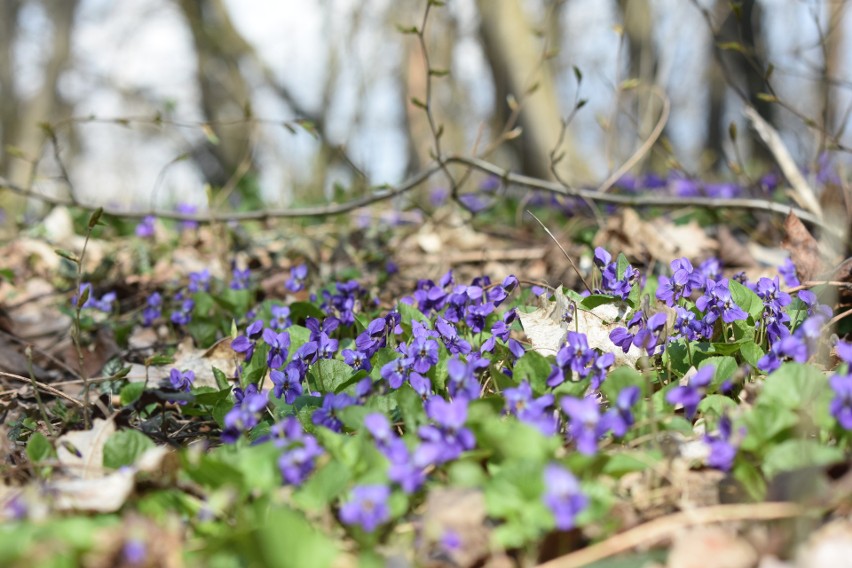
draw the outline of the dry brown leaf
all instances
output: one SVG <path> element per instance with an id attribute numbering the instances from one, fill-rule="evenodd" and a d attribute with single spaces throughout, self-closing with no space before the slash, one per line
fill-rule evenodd
<path id="1" fill-rule="evenodd" d="M 530 313 L 518 313 L 523 329 L 530 341 L 533 350 L 545 356 L 556 354 L 564 342 L 569 331 L 575 331 L 586 334 L 590 348 L 598 348 L 605 353 L 613 353 L 616 359 L 615 366 L 625 365 L 634 366 L 641 355 L 641 350 L 634 346 L 626 353 L 609 339 L 609 334 L 613 329 L 625 326 L 621 321 L 626 317 L 627 309 L 626 305 L 610 304 L 603 304 L 589 311 L 577 308 L 573 321 L 569 324 L 561 319 L 572 303 L 559 287 L 555 292 L 555 301 L 548 301 L 545 295 L 539 298 L 541 307 Z"/>
<path id="2" fill-rule="evenodd" d="M 758 265 L 749 247 L 738 240 L 726 226 L 719 226 L 717 232 L 717 239 L 719 246 L 718 257 L 724 267 L 731 268 L 735 267 L 742 268 L 754 267 Z"/>
<path id="3" fill-rule="evenodd" d="M 798 278 L 802 281 L 813 280 L 815 276 L 823 271 L 823 264 L 818 243 L 798 217 L 791 211 L 785 220 L 784 227 L 786 235 L 782 243 L 782 247 L 789 251 L 796 268 Z"/>
<path id="4" fill-rule="evenodd" d="M 696 259 L 708 256 L 716 251 L 718 245 L 716 241 L 708 236 L 696 221 L 683 225 L 676 225 L 664 218 L 658 218 L 647 221 L 643 220 L 634 209 L 626 208 L 618 215 L 610 217 L 605 228 L 599 232 L 594 245 L 604 247 L 609 250 L 623 252 L 627 257 L 647 263 L 653 260 L 666 264 L 677 258 L 684 257 Z"/>

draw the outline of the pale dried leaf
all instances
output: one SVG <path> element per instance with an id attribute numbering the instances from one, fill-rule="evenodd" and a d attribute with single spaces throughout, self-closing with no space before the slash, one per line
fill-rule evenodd
<path id="1" fill-rule="evenodd" d="M 57 458 L 69 474 L 84 479 L 91 479 L 103 477 L 103 448 L 107 440 L 116 430 L 113 420 L 95 419 L 91 430 L 72 431 L 60 436 L 57 441 Z M 80 455 L 73 454 L 66 444 L 70 444 Z"/>
<path id="2" fill-rule="evenodd" d="M 164 471 L 166 458 L 175 453 L 162 445 L 148 449 L 139 457 L 133 466 L 123 467 L 116 471 L 105 475 L 102 465 L 103 445 L 101 438 L 105 439 L 104 433 L 110 429 L 106 424 L 111 425 L 111 430 L 115 430 L 112 421 L 97 420 L 92 431 L 99 429 L 90 439 L 83 439 L 79 436 L 72 438 L 72 443 L 89 443 L 88 448 L 98 460 L 98 467 L 89 467 L 88 471 L 92 474 L 83 478 L 71 476 L 54 480 L 49 485 L 54 498 L 53 505 L 58 510 L 97 512 L 103 513 L 114 512 L 121 508 L 131 494 L 135 486 L 135 475 L 140 472 L 153 475 L 170 473 Z M 59 453 L 64 451 L 74 459 L 78 458 L 60 445 Z M 60 455 L 60 461 L 70 459 Z"/>
<path id="3" fill-rule="evenodd" d="M 616 366 L 625 365 L 634 366 L 641 355 L 641 350 L 632 345 L 626 353 L 609 339 L 610 332 L 616 328 L 625 326 L 622 322 L 627 313 L 627 306 L 617 304 L 603 304 L 588 311 L 577 307 L 573 321 L 569 324 L 563 321 L 562 317 L 572 303 L 559 287 L 555 293 L 555 301 L 549 301 L 545 295 L 539 298 L 540 307 L 535 311 L 528 313 L 519 312 L 519 318 L 534 351 L 546 356 L 556 354 L 564 342 L 569 331 L 575 331 L 586 334 L 590 347 L 599 349 L 602 353 L 614 353 Z"/>
<path id="4" fill-rule="evenodd" d="M 738 536 L 732 531 L 717 527 L 702 527 L 681 533 L 675 540 L 668 557 L 667 566 L 673 568 L 683 568 L 712 566 L 718 568 L 750 568 L 758 562 L 758 553 L 746 540 Z"/>
<path id="5" fill-rule="evenodd" d="M 194 348 L 191 338 L 188 338 L 179 344 L 173 363 L 166 366 L 148 367 L 147 374 L 149 383 L 155 383 L 169 378 L 170 369 L 174 368 L 184 371 L 192 370 L 195 374 L 195 381 L 192 386 L 199 387 L 203 386 L 217 388 L 213 367 L 218 368 L 229 377 L 233 377 L 236 372 L 236 365 L 242 356 L 233 351 L 230 338 L 223 338 L 206 350 Z M 144 365 L 138 364 L 131 364 L 131 369 L 127 377 L 130 382 L 141 382 L 146 380 L 146 370 Z"/>
<path id="6" fill-rule="evenodd" d="M 54 494 L 54 506 L 60 510 L 87 511 L 105 513 L 117 511 L 126 501 L 134 489 L 134 471 L 128 467 L 96 479 L 67 479 L 56 481 L 49 486 Z"/>
<path id="7" fill-rule="evenodd" d="M 796 558 L 796 567 L 852 567 L 852 524 L 847 520 L 837 520 L 821 528 L 811 535 L 808 541 L 802 548 Z"/>

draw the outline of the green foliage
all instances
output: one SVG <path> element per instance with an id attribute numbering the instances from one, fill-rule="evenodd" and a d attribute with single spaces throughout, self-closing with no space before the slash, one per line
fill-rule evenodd
<path id="1" fill-rule="evenodd" d="M 106 442 L 103 449 L 103 466 L 106 468 L 117 469 L 123 466 L 128 466 L 133 465 L 139 456 L 140 456 L 147 450 L 154 447 L 153 441 L 138 430 L 127 429 L 115 432 Z"/>

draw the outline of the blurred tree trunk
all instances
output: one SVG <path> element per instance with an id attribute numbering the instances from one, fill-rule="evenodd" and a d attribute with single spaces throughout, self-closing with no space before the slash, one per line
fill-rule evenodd
<path id="1" fill-rule="evenodd" d="M 251 161 L 251 142 L 252 136 L 250 88 L 241 70 L 240 63 L 255 52 L 236 29 L 222 0 L 176 0 L 189 26 L 194 42 L 197 59 L 196 74 L 201 97 L 202 110 L 215 136 L 208 136 L 208 142 L 194 153 L 195 160 L 208 181 L 215 187 L 223 186 L 246 160 Z"/>
<path id="2" fill-rule="evenodd" d="M 71 56 L 71 41 L 78 0 L 43 0 L 44 13 L 50 19 L 51 31 L 49 36 L 52 42 L 49 53 L 42 70 L 40 90 L 28 97 L 23 96 L 16 81 L 14 63 L 18 24 L 22 2 L 18 0 L 0 0 L 0 99 L 3 103 L 0 107 L 0 172 L 13 183 L 25 187 L 31 186 L 35 176 L 35 166 L 41 157 L 45 140 L 45 133 L 40 123 L 54 123 L 63 107 L 58 87 L 62 73 L 67 69 Z M 25 200 L 4 190 L 0 196 L 0 206 L 4 211 L 3 232 L 9 234 L 14 228 L 15 222 L 24 210 Z"/>
<path id="3" fill-rule="evenodd" d="M 658 56 L 653 37 L 654 31 L 654 23 L 650 0 L 617 0 L 621 12 L 628 53 L 628 77 L 639 80 L 640 84 L 650 86 L 657 84 Z M 635 97 L 631 110 L 636 119 L 635 127 L 640 144 L 649 137 L 659 118 L 662 110 L 662 102 L 650 89 L 631 90 L 629 94 Z M 615 129 L 614 135 L 620 140 L 627 141 L 619 129 Z M 637 170 L 643 170 L 642 163 L 651 157 L 650 151 L 637 166 Z M 631 153 L 636 147 L 632 143 L 626 150 Z"/>
<path id="4" fill-rule="evenodd" d="M 476 0 L 482 24 L 480 30 L 485 51 L 494 81 L 496 94 L 495 109 L 496 130 L 500 131 L 509 113 L 507 98 L 510 94 L 523 105 L 519 118 L 524 133 L 513 141 L 519 160 L 521 170 L 526 174 L 545 179 L 552 178 L 550 154 L 558 144 L 563 116 L 569 109 L 561 109 L 554 81 L 540 41 L 527 19 L 520 0 Z M 576 183 L 590 181 L 588 168 L 578 155 L 569 131 L 558 149 L 566 155 L 557 166 L 557 172 L 563 180 Z"/>
<path id="5" fill-rule="evenodd" d="M 845 35 L 844 17 L 846 12 L 847 4 L 843 2 L 831 2 L 827 7 L 828 13 L 828 26 L 824 32 L 825 36 L 823 75 L 821 79 L 820 87 L 823 91 L 823 131 L 826 136 L 835 136 L 843 127 L 845 110 L 838 107 L 837 87 L 833 86 L 833 81 L 839 78 L 844 56 L 843 46 Z M 820 145 L 821 149 L 826 147 L 827 140 L 823 139 Z"/>
<path id="6" fill-rule="evenodd" d="M 710 67 L 708 82 L 710 89 L 710 111 L 708 115 L 708 136 L 707 147 L 713 154 L 715 168 L 724 164 L 724 143 L 729 135 L 729 124 L 724 121 L 726 94 L 732 89 L 768 122 L 773 123 L 773 104 L 759 98 L 758 94 L 766 91 L 766 78 L 767 66 L 763 55 L 765 42 L 762 37 L 761 8 L 755 0 L 743 0 L 734 11 L 727 0 L 718 0 L 715 6 L 716 21 L 722 21 L 720 28 L 713 33 L 713 49 L 716 55 Z M 752 159 L 768 164 L 772 162 L 772 156 L 766 147 L 752 136 L 750 150 Z M 721 49 L 723 44 L 738 45 L 742 49 Z M 739 133 L 741 138 L 746 133 Z"/>

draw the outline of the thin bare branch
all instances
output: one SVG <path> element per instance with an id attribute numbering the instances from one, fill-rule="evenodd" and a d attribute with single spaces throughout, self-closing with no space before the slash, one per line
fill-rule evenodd
<path id="1" fill-rule="evenodd" d="M 678 512 L 640 525 L 634 528 L 615 535 L 601 542 L 541 564 L 536 568 L 572 568 L 584 566 L 628 551 L 638 546 L 651 545 L 680 531 L 689 526 L 697 526 L 736 521 L 764 521 L 798 517 L 809 514 L 805 507 L 796 503 L 771 502 L 764 503 L 722 505 L 699 508 L 694 510 Z"/>
<path id="2" fill-rule="evenodd" d="M 837 236 L 841 236 L 840 231 L 813 214 L 797 207 L 773 202 L 763 199 L 741 198 L 681 197 L 666 195 L 630 195 L 602 194 L 595 189 L 568 188 L 559 183 L 513 173 L 487 161 L 463 156 L 445 156 L 441 163 L 435 163 L 396 186 L 382 186 L 369 195 L 342 203 L 323 206 L 281 209 L 271 209 L 241 212 L 215 212 L 196 214 L 183 214 L 168 210 L 129 211 L 105 207 L 103 213 L 118 217 L 137 218 L 153 215 L 163 219 L 193 221 L 201 223 L 236 221 L 260 221 L 278 218 L 291 218 L 339 215 L 405 194 L 417 187 L 450 164 L 461 164 L 498 177 L 507 185 L 625 207 L 637 207 L 726 209 L 760 211 L 786 217 L 791 211 L 803 221 Z M 0 189 L 4 189 L 51 204 L 95 210 L 98 206 L 46 195 L 13 183 L 0 175 Z"/>
<path id="3" fill-rule="evenodd" d="M 745 105 L 742 113 L 748 118 L 757 133 L 770 151 L 795 192 L 794 196 L 801 206 L 811 211 L 819 217 L 823 218 L 822 209 L 814 191 L 807 182 L 781 139 L 780 135 L 767 121 L 763 119 L 753 107 Z"/>

